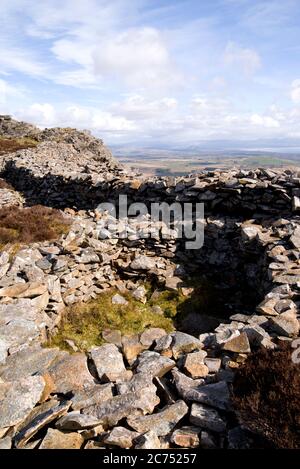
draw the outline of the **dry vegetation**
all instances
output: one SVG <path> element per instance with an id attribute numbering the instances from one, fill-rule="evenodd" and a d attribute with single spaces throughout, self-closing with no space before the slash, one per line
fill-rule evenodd
<path id="1" fill-rule="evenodd" d="M 28 208 L 9 207 L 0 209 L 0 247 L 8 244 L 37 242 L 41 241 L 57 239 L 60 235 L 67 232 L 69 223 L 60 211 L 38 205 Z"/>
<path id="2" fill-rule="evenodd" d="M 291 349 L 286 346 L 278 350 L 269 350 L 263 349 L 249 356 L 245 364 L 237 373 L 233 386 L 233 403 L 243 425 L 252 432 L 260 435 L 268 446 L 277 448 L 300 449 L 300 364 L 294 364 L 291 358 Z"/>
<path id="3" fill-rule="evenodd" d="M 5 181 L 4 179 L 0 179 L 0 189 L 3 189 L 14 190 L 13 186 Z"/>
<path id="4" fill-rule="evenodd" d="M 5 138 L 0 136 L 0 156 L 4 154 L 13 152 L 24 149 L 31 148 L 35 147 L 36 146 L 38 142 L 35 140 L 27 137 L 19 138 Z"/>

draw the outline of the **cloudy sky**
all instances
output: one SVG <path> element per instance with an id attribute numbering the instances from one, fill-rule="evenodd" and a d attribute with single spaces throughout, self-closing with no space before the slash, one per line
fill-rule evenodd
<path id="1" fill-rule="evenodd" d="M 73 126 L 90 129 L 110 144 L 158 145 L 165 144 L 172 146 L 199 144 L 204 140 L 255 141 L 259 143 L 271 138 L 275 142 L 281 139 L 291 143 L 300 140 L 300 15 L 299 0 L 45 0 L 0 0 L 0 113 L 7 113 L 42 126 Z"/>

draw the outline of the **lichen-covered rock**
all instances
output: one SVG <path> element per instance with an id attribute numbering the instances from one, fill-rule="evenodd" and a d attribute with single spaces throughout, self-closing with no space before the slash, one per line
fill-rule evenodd
<path id="1" fill-rule="evenodd" d="M 13 382 L 0 383 L 0 428 L 13 426 L 23 421 L 29 414 L 34 407 L 41 399 L 45 386 L 45 380 L 40 376 L 29 376 Z"/>
<path id="2" fill-rule="evenodd" d="M 122 354 L 119 351 L 116 345 L 112 344 L 105 344 L 105 345 L 91 349 L 90 354 L 91 358 L 95 365 L 99 379 L 101 380 L 116 381 L 122 381 L 131 378 L 132 374 L 131 370 L 126 370 L 124 363 Z"/>
<path id="3" fill-rule="evenodd" d="M 152 376 L 161 377 L 170 371 L 176 365 L 174 361 L 166 357 L 162 356 L 156 352 L 146 351 L 139 355 L 137 363 L 136 371 L 139 373 L 147 373 Z"/>
<path id="4" fill-rule="evenodd" d="M 188 406 L 182 401 L 177 401 L 174 405 L 168 406 L 159 412 L 155 414 L 145 416 L 135 417 L 127 416 L 127 421 L 130 427 L 137 431 L 141 433 L 147 432 L 151 430 L 155 432 L 159 436 L 167 435 L 183 417 L 187 414 L 188 410 Z"/>
<path id="5" fill-rule="evenodd" d="M 208 406 L 202 404 L 194 403 L 191 408 L 190 421 L 193 424 L 204 429 L 219 433 L 220 432 L 224 432 L 226 428 L 226 423 L 219 415 L 218 411 Z"/>
<path id="6" fill-rule="evenodd" d="M 88 369 L 87 362 L 87 357 L 81 353 L 77 353 L 75 354 L 66 356 L 49 368 L 49 373 L 52 378 L 55 385 L 55 392 L 66 394 L 72 391 L 85 389 L 96 384 Z"/>
<path id="7" fill-rule="evenodd" d="M 195 448 L 199 447 L 201 434 L 201 429 L 200 427 L 192 426 L 184 426 L 174 431 L 171 436 L 171 442 L 180 447 L 187 448 Z"/>
<path id="8" fill-rule="evenodd" d="M 126 449 L 131 448 L 133 444 L 133 440 L 139 436 L 139 433 L 129 430 L 123 427 L 115 427 L 105 439 L 104 442 L 109 445 L 116 446 Z"/>
<path id="9" fill-rule="evenodd" d="M 72 432 L 74 433 L 64 433 L 60 431 L 55 429 L 49 428 L 46 435 L 43 440 L 40 446 L 39 445 L 39 449 L 80 449 L 84 442 L 83 437 L 78 433 Z"/>

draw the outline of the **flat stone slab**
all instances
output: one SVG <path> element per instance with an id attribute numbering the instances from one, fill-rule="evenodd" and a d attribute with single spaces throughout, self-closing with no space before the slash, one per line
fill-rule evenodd
<path id="1" fill-rule="evenodd" d="M 65 394 L 74 391 L 86 388 L 95 384 L 95 381 L 88 369 L 87 362 L 87 357 L 82 353 L 75 353 L 75 354 L 66 356 L 48 369 L 49 373 L 55 385 L 55 392 Z"/>
<path id="2" fill-rule="evenodd" d="M 72 402 L 72 410 L 78 410 L 94 405 L 104 402 L 113 397 L 112 390 L 112 383 L 102 384 L 95 384 L 86 388 L 81 389 L 73 391 Z"/>
<path id="3" fill-rule="evenodd" d="M 43 373 L 58 357 L 65 354 L 57 349 L 51 349 L 43 348 L 39 345 L 31 346 L 24 349 L 9 356 L 6 361 L 5 365 L 0 366 L 0 377 L 5 381 L 13 381 L 21 378 L 39 373 Z"/>
<path id="4" fill-rule="evenodd" d="M 161 445 L 160 440 L 154 431 L 149 431 L 137 438 L 135 446 L 135 449 L 160 449 Z"/>
<path id="5" fill-rule="evenodd" d="M 137 417 L 133 417 L 129 416 L 127 419 L 128 425 L 138 432 L 143 433 L 147 432 L 151 430 L 155 432 L 157 436 L 163 436 L 168 434 L 175 426 L 188 412 L 188 407 L 185 402 L 181 400 L 172 405 L 168 406 L 159 412 L 155 414 L 144 416 Z"/>
<path id="6" fill-rule="evenodd" d="M 84 442 L 84 438 L 78 433 L 64 433 L 60 431 L 55 429 L 49 428 L 45 437 L 40 445 L 39 449 L 80 449 Z"/>
<path id="7" fill-rule="evenodd" d="M 188 377 L 176 370 L 172 371 L 172 372 L 176 387 L 179 394 L 185 400 L 209 405 L 218 409 L 225 410 L 230 410 L 230 395 L 228 385 L 225 381 L 205 385 L 203 380 L 194 380 Z"/>
<path id="8" fill-rule="evenodd" d="M 17 320 L 12 320 L 7 324 L 0 326 L 0 340 L 4 340 L 7 342 L 10 352 L 13 348 L 16 352 L 21 346 L 29 344 L 40 337 L 40 331 L 38 327 L 34 322 L 22 319 L 15 319 Z"/>
<path id="9" fill-rule="evenodd" d="M 191 352 L 195 350 L 199 350 L 203 348 L 203 344 L 200 341 L 200 340 L 188 334 L 183 333 L 178 331 L 176 331 L 173 336 L 172 344 L 171 347 L 173 355 L 175 359 L 179 358 L 180 355 Z"/>
<path id="10" fill-rule="evenodd" d="M 194 403 L 192 405 L 190 417 L 190 422 L 195 425 L 204 429 L 219 433 L 226 431 L 226 423 L 219 415 L 218 411 L 208 406 L 202 404 Z"/>
<path id="11" fill-rule="evenodd" d="M 48 401 L 35 408 L 26 420 L 30 422 L 25 422 L 25 424 L 19 431 L 15 437 L 14 441 L 17 448 L 21 448 L 24 447 L 28 440 L 32 438 L 38 431 L 46 425 L 50 423 L 54 420 L 67 412 L 71 405 L 71 401 L 60 402 L 54 399 L 52 401 Z"/>
<path id="12" fill-rule="evenodd" d="M 126 370 L 123 359 L 123 355 L 119 351 L 117 346 L 113 344 L 105 344 L 105 345 L 98 347 L 93 348 L 90 352 L 90 356 L 94 363 L 97 371 L 98 376 L 100 380 L 117 381 L 129 379 L 132 375 L 132 371 Z"/>
<path id="13" fill-rule="evenodd" d="M 139 256 L 138 256 L 131 262 L 130 267 L 133 270 L 151 270 L 155 268 L 156 267 L 156 263 L 155 258 L 150 257 L 143 255 Z"/>
<path id="14" fill-rule="evenodd" d="M 108 437 L 104 439 L 104 443 L 122 448 L 127 449 L 131 448 L 133 444 L 133 440 L 139 436 L 139 433 L 129 430 L 123 427 L 115 427 L 111 432 Z"/>
<path id="15" fill-rule="evenodd" d="M 131 415 L 139 415 L 147 412 L 150 405 L 150 410 L 152 411 L 154 407 L 151 402 L 154 398 L 156 404 L 159 404 L 159 399 L 151 389 L 150 387 L 139 392 L 130 392 L 120 395 L 114 397 L 101 404 L 96 405 L 83 409 L 82 414 L 91 415 L 98 419 L 101 424 L 110 427 L 117 425 L 120 420 Z M 154 387 L 156 391 L 155 385 Z"/>
<path id="16" fill-rule="evenodd" d="M 78 411 L 72 411 L 58 420 L 55 425 L 57 429 L 62 430 L 80 430 L 92 428 L 99 425 L 99 420 L 90 415 L 86 415 L 82 414 Z"/>
<path id="17" fill-rule="evenodd" d="M 161 377 L 168 373 L 171 369 L 175 367 L 176 363 L 172 360 L 166 357 L 160 355 L 159 353 L 150 351 L 145 351 L 139 355 L 138 360 L 138 364 L 136 370 L 137 373 L 147 373 L 152 376 Z"/>
<path id="18" fill-rule="evenodd" d="M 29 376 L 18 381 L 0 384 L 0 428 L 9 427 L 17 424 L 23 421 L 29 414 L 34 407 L 41 399 L 45 386 L 45 380 L 40 376 Z"/>

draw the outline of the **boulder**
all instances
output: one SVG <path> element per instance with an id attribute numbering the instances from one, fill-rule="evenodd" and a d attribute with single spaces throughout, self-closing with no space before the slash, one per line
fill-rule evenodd
<path id="1" fill-rule="evenodd" d="M 169 434 L 176 425 L 188 412 L 188 407 L 185 402 L 181 400 L 172 405 L 166 407 L 162 410 L 155 414 L 144 416 L 135 417 L 131 416 L 127 417 L 128 425 L 138 432 L 143 433 L 151 431 L 155 432 L 157 436 L 163 436 Z"/>
<path id="2" fill-rule="evenodd" d="M 0 383 L 0 428 L 13 426 L 23 421 L 28 416 L 35 405 L 39 402 L 42 397 L 45 386 L 45 380 L 40 376 L 28 376 L 17 381 L 4 383 Z"/>
<path id="3" fill-rule="evenodd" d="M 184 369 L 187 374 L 193 378 L 203 378 L 207 376 L 209 372 L 209 370 L 206 364 L 204 364 L 204 360 L 207 354 L 205 351 L 198 351 L 200 352 L 196 352 L 188 354 L 186 356 L 184 359 Z"/>
<path id="4" fill-rule="evenodd" d="M 106 344 L 100 347 L 96 347 L 90 350 L 90 356 L 96 368 L 99 379 L 102 380 L 115 382 L 116 381 L 122 381 L 131 378 L 132 372 L 126 369 L 124 363 L 122 354 L 119 352 L 118 347 L 114 344 Z"/>
<path id="5" fill-rule="evenodd" d="M 195 403 L 191 406 L 190 422 L 193 424 L 203 429 L 212 431 L 217 433 L 224 432 L 226 428 L 226 423 L 219 415 L 218 411 L 206 405 Z"/>
<path id="6" fill-rule="evenodd" d="M 109 445 L 116 446 L 124 449 L 128 449 L 132 447 L 133 443 L 133 440 L 139 436 L 139 433 L 129 430 L 123 427 L 115 427 L 110 433 L 104 440 L 105 443 Z"/>
<path id="7" fill-rule="evenodd" d="M 86 388 L 95 384 L 94 378 L 93 378 L 88 369 L 87 362 L 87 357 L 82 353 L 74 353 L 76 354 L 66 356 L 49 368 L 49 373 L 52 378 L 55 385 L 55 391 L 58 393 L 66 394 L 72 391 L 87 389 Z"/>
<path id="8" fill-rule="evenodd" d="M 43 440 L 39 448 L 40 449 L 79 449 L 83 446 L 84 441 L 83 437 L 78 433 L 73 432 L 69 433 L 64 433 L 60 431 L 55 429 L 49 428 L 46 435 Z"/>

